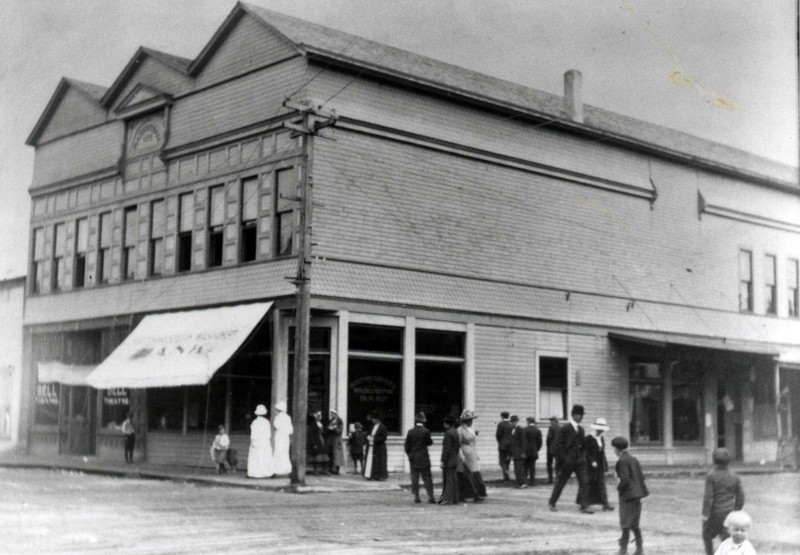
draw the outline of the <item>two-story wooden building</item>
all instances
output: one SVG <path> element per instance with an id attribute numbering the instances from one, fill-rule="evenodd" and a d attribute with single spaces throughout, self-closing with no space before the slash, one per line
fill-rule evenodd
<path id="1" fill-rule="evenodd" d="M 390 433 L 390 469 L 403 468 L 401 439 L 417 411 L 425 411 L 435 432 L 446 414 L 474 409 L 484 464 L 495 464 L 494 426 L 502 410 L 542 419 L 566 416 L 571 403 L 584 404 L 588 421 L 606 417 L 614 434 L 627 435 L 640 459 L 656 463 L 704 463 L 717 445 L 729 447 L 741 461 L 772 460 L 800 427 L 800 329 L 798 283 L 800 252 L 800 193 L 798 169 L 582 103 L 579 72 L 568 71 L 562 98 L 253 6 L 238 4 L 198 56 L 190 60 L 141 47 L 109 88 L 64 78 L 26 142 L 36 148 L 32 195 L 30 271 L 25 310 L 24 439 L 30 453 L 65 452 L 121 458 L 120 435 L 113 425 L 132 409 L 140 440 L 138 456 L 157 463 L 206 464 L 215 425 L 227 422 L 235 445 L 245 446 L 253 408 L 291 397 L 295 292 L 298 175 L 303 166 L 298 143 L 282 125 L 295 115 L 282 101 L 310 99 L 339 118 L 313 142 L 313 269 L 309 405 L 337 409 L 346 423 L 362 422 L 372 408 L 383 410 Z"/>

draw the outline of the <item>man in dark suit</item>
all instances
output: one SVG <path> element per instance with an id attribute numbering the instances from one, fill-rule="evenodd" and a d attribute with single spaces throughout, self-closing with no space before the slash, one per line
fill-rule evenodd
<path id="1" fill-rule="evenodd" d="M 419 412 L 415 418 L 415 426 L 408 431 L 405 441 L 405 451 L 409 459 L 412 489 L 415 503 L 420 503 L 419 490 L 419 480 L 421 475 L 423 480 L 428 497 L 428 503 L 435 503 L 428 446 L 433 445 L 430 431 L 424 426 L 427 421 L 424 412 Z"/>
<path id="2" fill-rule="evenodd" d="M 515 425 L 509 421 L 509 413 L 505 411 L 501 413 L 501 421 L 498 423 L 496 431 L 496 438 L 498 445 L 499 462 L 505 482 L 509 480 L 509 466 L 511 459 L 511 443 L 512 435 Z"/>
<path id="3" fill-rule="evenodd" d="M 559 428 L 554 441 L 554 452 L 559 468 L 558 476 L 549 501 L 549 510 L 557 511 L 556 504 L 563 489 L 573 472 L 577 477 L 579 489 L 578 498 L 581 513 L 591 514 L 595 512 L 589 508 L 587 500 L 587 464 L 585 456 L 585 431 L 580 425 L 584 415 L 584 406 L 575 404 L 572 409 L 570 421 Z"/>
<path id="4" fill-rule="evenodd" d="M 553 449 L 553 443 L 555 439 L 555 436 L 560 426 L 559 417 L 553 416 L 549 418 L 550 424 L 546 438 L 546 465 L 548 476 L 548 484 L 552 484 L 554 482 L 553 477 L 553 464 L 555 457 Z M 558 472 L 558 468 L 556 466 L 556 473 Z"/>
<path id="5" fill-rule="evenodd" d="M 511 448 L 511 455 L 513 460 L 515 479 L 517 488 L 522 489 L 527 487 L 525 480 L 526 439 L 524 427 L 520 425 L 519 419 L 517 415 L 512 415 L 510 421 L 514 426 L 512 431 Z"/>
<path id="6" fill-rule="evenodd" d="M 457 468 L 459 460 L 460 439 L 457 431 L 454 425 L 456 421 L 456 417 L 448 414 L 443 421 L 445 431 L 442 444 L 441 461 L 441 467 L 443 471 L 443 490 L 438 504 L 458 504 L 459 500 L 457 477 Z"/>
<path id="7" fill-rule="evenodd" d="M 526 478 L 529 486 L 534 486 L 535 474 L 535 464 L 538 457 L 538 453 L 542 445 L 542 434 L 536 425 L 535 417 L 527 417 L 527 426 L 524 428 L 526 452 L 524 472 L 524 478 Z"/>

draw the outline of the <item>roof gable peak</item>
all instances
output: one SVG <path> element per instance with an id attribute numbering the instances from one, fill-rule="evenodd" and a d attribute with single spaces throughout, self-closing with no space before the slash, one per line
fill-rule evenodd
<path id="1" fill-rule="evenodd" d="M 145 57 L 150 57 L 173 71 L 188 75 L 188 69 L 190 64 L 190 60 L 162 52 L 148 47 L 140 46 L 136 52 L 112 85 L 107 91 L 102 99 L 102 103 L 106 108 L 110 105 L 131 78 Z"/>
<path id="2" fill-rule="evenodd" d="M 61 101 L 69 89 L 74 89 L 84 98 L 90 103 L 102 109 L 101 100 L 106 91 L 106 87 L 66 77 L 62 77 L 43 112 L 25 142 L 26 145 L 35 146 L 39 138 L 45 130 L 50 119 L 56 111 Z"/>

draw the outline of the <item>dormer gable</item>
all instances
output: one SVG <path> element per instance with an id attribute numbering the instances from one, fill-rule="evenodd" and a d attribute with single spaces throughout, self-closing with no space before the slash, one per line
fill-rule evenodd
<path id="1" fill-rule="evenodd" d="M 196 80 L 197 87 L 201 88 L 245 73 L 304 53 L 301 47 L 290 40 L 260 17 L 250 12 L 250 7 L 239 2 L 189 67 L 189 72 Z"/>
<path id="2" fill-rule="evenodd" d="M 162 94 L 174 96 L 190 91 L 193 87 L 193 81 L 188 72 L 190 60 L 144 47 L 140 47 L 103 97 L 102 104 L 106 107 L 117 111 L 122 102 L 127 100 L 134 90 L 146 86 Z"/>
<path id="3" fill-rule="evenodd" d="M 117 116 L 123 118 L 128 118 L 158 109 L 166 105 L 171 105 L 173 101 L 173 96 L 168 94 L 153 87 L 139 83 L 138 82 L 118 105 L 114 111 Z"/>
<path id="4" fill-rule="evenodd" d="M 60 81 L 43 112 L 27 139 L 26 144 L 32 146 L 85 129 L 104 123 L 107 119 L 107 112 L 100 102 L 106 91 L 105 87 L 64 77 Z"/>

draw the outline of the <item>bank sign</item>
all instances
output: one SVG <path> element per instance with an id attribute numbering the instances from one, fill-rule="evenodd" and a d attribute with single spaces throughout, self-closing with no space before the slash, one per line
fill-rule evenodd
<path id="1" fill-rule="evenodd" d="M 272 303 L 258 303 L 211 309 L 179 312 L 146 316 L 134 330 L 89 377 L 89 384 L 98 389 L 125 388 L 170 387 L 185 385 L 205 385 L 221 366 L 225 364 L 251 334 L 267 313 Z"/>

